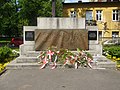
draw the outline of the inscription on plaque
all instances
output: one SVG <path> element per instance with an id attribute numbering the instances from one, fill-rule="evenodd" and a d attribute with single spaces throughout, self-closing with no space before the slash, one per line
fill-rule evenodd
<path id="1" fill-rule="evenodd" d="M 97 31 L 88 31 L 88 40 L 97 40 Z"/>
<path id="2" fill-rule="evenodd" d="M 25 34 L 25 40 L 28 41 L 34 41 L 34 31 L 26 31 Z"/>

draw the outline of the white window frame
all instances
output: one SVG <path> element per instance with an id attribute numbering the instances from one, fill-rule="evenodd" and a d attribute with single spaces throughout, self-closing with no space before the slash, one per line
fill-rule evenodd
<path id="1" fill-rule="evenodd" d="M 75 11 L 70 11 L 70 17 L 72 18 L 76 18 L 77 16 L 77 12 Z"/>
<path id="2" fill-rule="evenodd" d="M 98 21 L 102 21 L 103 17 L 103 14 L 102 16 L 103 12 L 102 10 L 96 10 L 96 20 Z M 97 17 L 98 15 L 98 19 Z M 100 17 L 101 17 L 101 18 L 100 19 Z"/>
<path id="3" fill-rule="evenodd" d="M 120 18 L 120 10 L 117 9 L 112 10 L 112 21 L 119 21 L 119 18 Z M 113 14 L 115 14 L 115 20 L 113 20 Z M 117 16 L 118 15 L 118 17 Z M 118 18 L 118 19 L 117 19 Z"/>

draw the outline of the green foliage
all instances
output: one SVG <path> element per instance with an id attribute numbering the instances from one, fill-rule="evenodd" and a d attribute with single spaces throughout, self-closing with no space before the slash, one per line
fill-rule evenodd
<path id="1" fill-rule="evenodd" d="M 21 16 L 21 18 L 27 20 L 28 21 L 28 25 L 36 25 L 37 17 L 51 17 L 52 15 L 52 2 L 51 1 L 53 0 L 19 0 L 19 5 L 18 5 L 20 9 L 20 12 L 19 12 Z M 56 0 L 56 15 L 57 17 L 62 15 L 62 12 L 61 14 L 62 10 L 62 4 L 61 0 Z"/>
<path id="2" fill-rule="evenodd" d="M 3 63 L 1 64 L 0 62 L 0 73 L 4 70 L 8 63 L 7 61 L 7 63 Z"/>
<path id="3" fill-rule="evenodd" d="M 84 53 L 88 56 L 86 57 L 93 59 L 92 55 L 90 53 L 86 52 Z"/>
<path id="4" fill-rule="evenodd" d="M 0 74 L 4 68 L 3 64 L 0 64 Z"/>
<path id="5" fill-rule="evenodd" d="M 78 53 L 79 52 L 83 50 L 81 48 L 77 48 Z"/>
<path id="6" fill-rule="evenodd" d="M 6 35 L 9 36 L 14 36 L 14 33 L 16 33 L 17 27 L 17 23 L 16 19 L 17 21 L 16 9 L 15 4 L 11 1 L 7 2 L 5 2 L 1 5 L 0 10 L 0 32 L 1 30 L 0 34 Z"/>
<path id="7" fill-rule="evenodd" d="M 81 57 L 81 60 L 79 60 L 80 62 L 79 63 L 82 67 L 86 67 L 88 62 L 87 61 L 85 57 Z"/>
<path id="8" fill-rule="evenodd" d="M 111 46 L 106 46 L 105 48 L 104 46 L 104 51 L 107 52 L 107 56 L 111 55 L 112 59 L 113 57 L 120 58 L 120 46 L 113 46 L 109 47 Z"/>
<path id="9" fill-rule="evenodd" d="M 120 59 L 118 62 L 117 60 L 117 65 L 120 65 Z"/>
<path id="10" fill-rule="evenodd" d="M 37 19 L 37 17 L 51 17 L 52 15 L 52 5 L 51 1 L 53 0 L 18 0 L 18 3 L 16 3 L 16 0 L 1 0 L 0 3 L 0 35 L 4 35 L 12 37 L 17 36 L 23 35 L 22 34 L 22 32 L 23 26 L 32 25 L 36 25 Z M 62 16 L 62 3 L 61 1 L 63 0 L 56 0 L 56 16 L 59 17 L 57 16 Z"/>
<path id="11" fill-rule="evenodd" d="M 5 41 L 3 42 L 7 41 L 11 41 L 12 38 L 10 37 L 0 37 L 0 41 Z"/>
<path id="12" fill-rule="evenodd" d="M 5 46 L 4 47 L 0 47 L 0 63 L 5 63 L 11 60 L 12 59 L 10 59 L 12 54 L 12 50 L 9 48 Z"/>
<path id="13" fill-rule="evenodd" d="M 113 58 L 112 57 L 112 56 L 108 54 L 106 57 L 109 59 Z"/>
<path id="14" fill-rule="evenodd" d="M 62 65 L 65 61 L 67 57 L 68 59 L 69 57 L 74 55 L 74 54 L 66 49 L 60 49 L 59 53 L 57 54 L 58 58 L 58 63 L 59 61 Z"/>

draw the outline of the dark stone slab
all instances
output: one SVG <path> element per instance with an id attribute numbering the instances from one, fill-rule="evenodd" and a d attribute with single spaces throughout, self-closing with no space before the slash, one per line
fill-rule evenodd
<path id="1" fill-rule="evenodd" d="M 88 40 L 97 40 L 97 31 L 88 31 Z"/>
<path id="2" fill-rule="evenodd" d="M 50 30 L 46 29 L 42 30 L 41 29 L 37 29 L 36 31 L 35 29 L 35 50 L 46 50 L 48 47 L 55 46 L 59 49 L 62 48 L 72 50 L 76 50 L 76 48 L 80 48 L 86 50 L 88 49 L 88 31 L 86 30 L 75 30 L 77 29 L 73 30 L 74 29 L 70 30 L 66 30 L 60 29 L 58 30 L 54 29 Z"/>
<path id="3" fill-rule="evenodd" d="M 28 41 L 34 41 L 34 31 L 25 31 L 25 40 Z"/>

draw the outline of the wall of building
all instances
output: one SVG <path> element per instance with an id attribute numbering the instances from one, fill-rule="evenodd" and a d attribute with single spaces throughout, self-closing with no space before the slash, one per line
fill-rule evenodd
<path id="1" fill-rule="evenodd" d="M 113 5 L 110 3 L 105 3 L 101 4 L 97 3 L 96 4 L 92 3 L 88 3 L 84 4 L 80 3 L 75 3 L 77 4 L 66 4 L 64 5 L 63 3 L 63 16 L 65 17 L 69 17 L 70 15 L 70 11 L 75 11 L 77 12 L 77 16 L 78 18 L 81 17 L 85 17 L 86 11 L 86 10 L 90 10 L 94 11 L 92 13 L 93 20 L 96 20 L 96 10 L 102 10 L 103 14 L 102 12 L 102 19 L 101 21 L 97 21 L 97 23 L 99 31 L 102 31 L 102 37 L 112 37 L 112 32 L 114 31 L 119 32 L 119 38 L 120 36 L 120 21 L 113 21 L 112 18 L 112 14 L 113 16 L 112 11 L 115 9 L 120 9 L 120 6 L 118 4 L 114 5 L 115 3 Z M 107 32 L 103 33 L 104 31 L 104 23 L 107 22 Z"/>

